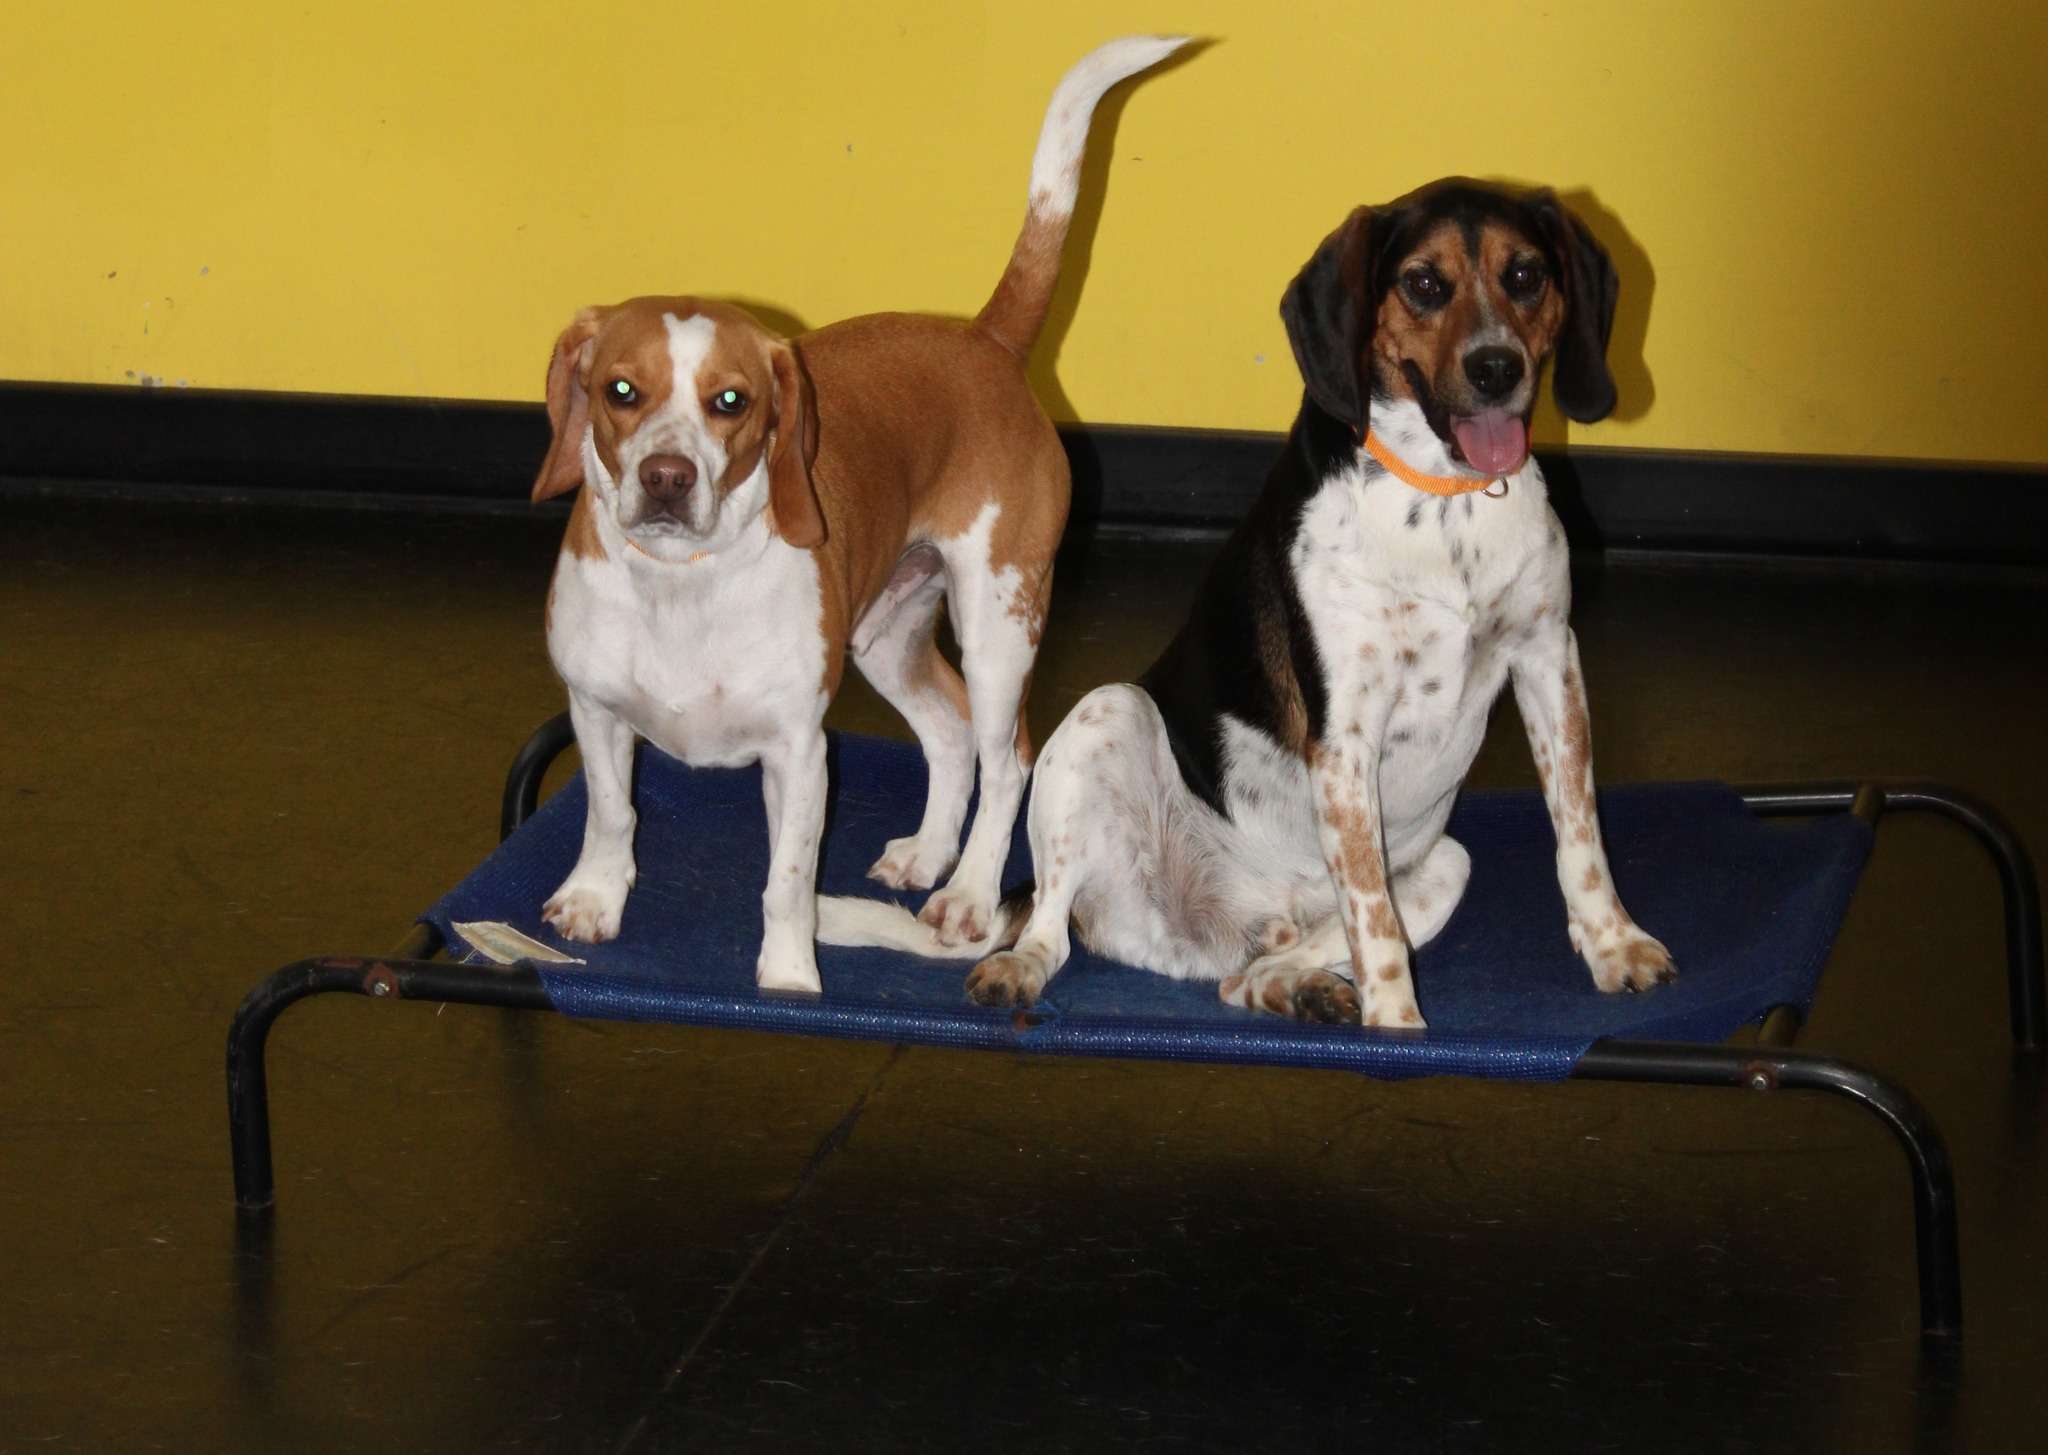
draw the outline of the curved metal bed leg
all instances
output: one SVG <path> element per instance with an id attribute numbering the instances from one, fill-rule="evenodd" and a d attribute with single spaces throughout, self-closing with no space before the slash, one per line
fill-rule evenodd
<path id="1" fill-rule="evenodd" d="M 2048 991 L 2044 991 L 2042 914 L 2038 878 L 2026 846 L 2008 820 L 1987 802 L 1963 791 L 1933 783 L 1907 782 L 1882 785 L 1887 811 L 1916 810 L 1939 813 L 1969 829 L 1997 865 L 2003 891 L 2012 1033 L 2017 1048 L 2031 1052 L 2048 1046 Z"/>
<path id="2" fill-rule="evenodd" d="M 282 1011 L 315 994 L 343 992 L 373 997 L 491 1006 L 509 1009 L 550 1011 L 554 1008 L 540 976 L 530 965 L 480 966 L 406 958 L 333 957 L 300 961 L 279 970 L 251 990 L 234 1017 L 228 1034 L 226 1063 L 231 1149 L 237 1209 L 247 1214 L 267 1211 L 275 1202 L 264 1049 L 269 1031 Z M 423 927 L 405 940 L 406 948 L 430 951 L 439 939 Z"/>
<path id="3" fill-rule="evenodd" d="M 280 969 L 251 990 L 235 1014 L 228 1033 L 226 1067 L 231 1150 L 237 1210 L 256 1213 L 270 1208 L 274 1199 L 264 1046 L 272 1024 L 286 1008 L 311 995 L 337 992 L 370 993 L 364 960 L 304 960 Z"/>
<path id="4" fill-rule="evenodd" d="M 508 838 L 536 810 L 542 778 L 555 759 L 576 741 L 569 713 L 564 711 L 549 719 L 538 728 L 517 753 L 508 771 L 501 806 L 501 840 Z"/>
<path id="5" fill-rule="evenodd" d="M 1945 1141 L 1930 1115 L 1907 1090 L 1865 1069 L 1829 1058 L 1815 1057 L 1789 1062 L 1780 1072 L 1781 1086 L 1828 1090 L 1860 1103 L 1887 1122 L 1906 1154 L 1914 1188 L 1916 1245 L 1923 1336 L 1954 1337 L 1961 1331 L 1961 1287 L 1957 1203 L 1953 1171 Z"/>
<path id="6" fill-rule="evenodd" d="M 1734 1086 L 1756 1090 L 1801 1089 L 1830 1091 L 1858 1102 L 1884 1120 L 1905 1151 L 1913 1185 L 1922 1334 L 1927 1337 L 1948 1339 L 1961 1331 L 1961 1286 L 1956 1195 L 1953 1170 L 1944 1138 L 1926 1110 L 1903 1088 L 1864 1068 L 1827 1057 L 1768 1049 L 1602 1040 L 1584 1054 L 1572 1072 L 1574 1078 L 1671 1084 Z"/>

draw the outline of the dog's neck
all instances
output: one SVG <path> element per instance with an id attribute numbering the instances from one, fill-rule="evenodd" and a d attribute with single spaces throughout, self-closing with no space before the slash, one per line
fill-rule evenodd
<path id="1" fill-rule="evenodd" d="M 1454 460 L 1447 446 L 1430 427 L 1419 404 L 1410 399 L 1389 400 L 1374 397 L 1369 406 L 1369 429 L 1408 467 L 1421 474 L 1447 477 L 1478 478 L 1477 474 L 1461 461 Z M 1363 458 L 1365 452 L 1361 441 L 1360 453 Z"/>

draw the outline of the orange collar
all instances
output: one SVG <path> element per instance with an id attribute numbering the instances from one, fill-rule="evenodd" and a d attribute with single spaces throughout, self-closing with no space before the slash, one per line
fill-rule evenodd
<path id="1" fill-rule="evenodd" d="M 1385 441 L 1368 427 L 1363 447 L 1389 472 L 1410 486 L 1435 496 L 1448 497 L 1482 491 L 1494 494 L 1493 486 L 1500 486 L 1499 494 L 1505 494 L 1506 478 L 1497 479 L 1433 476 L 1416 470 L 1400 458 Z"/>

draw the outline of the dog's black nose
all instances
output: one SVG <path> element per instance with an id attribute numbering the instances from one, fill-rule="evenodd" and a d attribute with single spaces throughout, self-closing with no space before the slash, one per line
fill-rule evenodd
<path id="1" fill-rule="evenodd" d="M 1482 398 L 1495 401 L 1512 393 L 1522 380 L 1525 369 L 1523 357 L 1517 350 L 1505 347 L 1487 347 L 1472 351 L 1463 359 L 1463 367 L 1469 381 Z"/>
<path id="2" fill-rule="evenodd" d="M 655 499 L 665 501 L 681 496 L 693 487 L 697 477 L 696 467 L 690 460 L 679 455 L 651 455 L 639 465 L 639 480 L 644 490 Z"/>

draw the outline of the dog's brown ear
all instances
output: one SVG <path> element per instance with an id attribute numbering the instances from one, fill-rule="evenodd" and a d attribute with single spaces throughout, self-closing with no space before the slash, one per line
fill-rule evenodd
<path id="1" fill-rule="evenodd" d="M 1364 353 L 1370 342 L 1373 316 L 1375 235 L 1381 218 L 1374 208 L 1360 206 L 1325 239 L 1284 292 L 1280 310 L 1293 353 L 1311 400 L 1362 440 L 1367 424 L 1370 388 Z"/>
<path id="2" fill-rule="evenodd" d="M 773 437 L 768 460 L 770 502 L 776 530 L 786 542 L 804 550 L 823 544 L 827 533 L 810 472 L 818 450 L 818 423 L 812 387 L 798 352 L 788 343 L 777 343 L 772 350 L 771 365 L 775 387 Z"/>
<path id="3" fill-rule="evenodd" d="M 546 391 L 547 410 L 552 430 L 552 441 L 533 488 L 532 499 L 537 502 L 562 494 L 583 485 L 582 439 L 589 422 L 588 374 L 593 340 L 608 310 L 588 308 L 582 310 L 557 339 L 548 369 Z"/>
<path id="4" fill-rule="evenodd" d="M 1606 358 L 1618 296 L 1619 281 L 1605 249 L 1579 219 L 1546 188 L 1529 201 L 1558 267 L 1567 309 L 1565 322 L 1556 349 L 1553 367 L 1553 393 L 1560 411 L 1575 422 L 1592 423 L 1607 417 L 1617 403 L 1617 392 Z"/>

